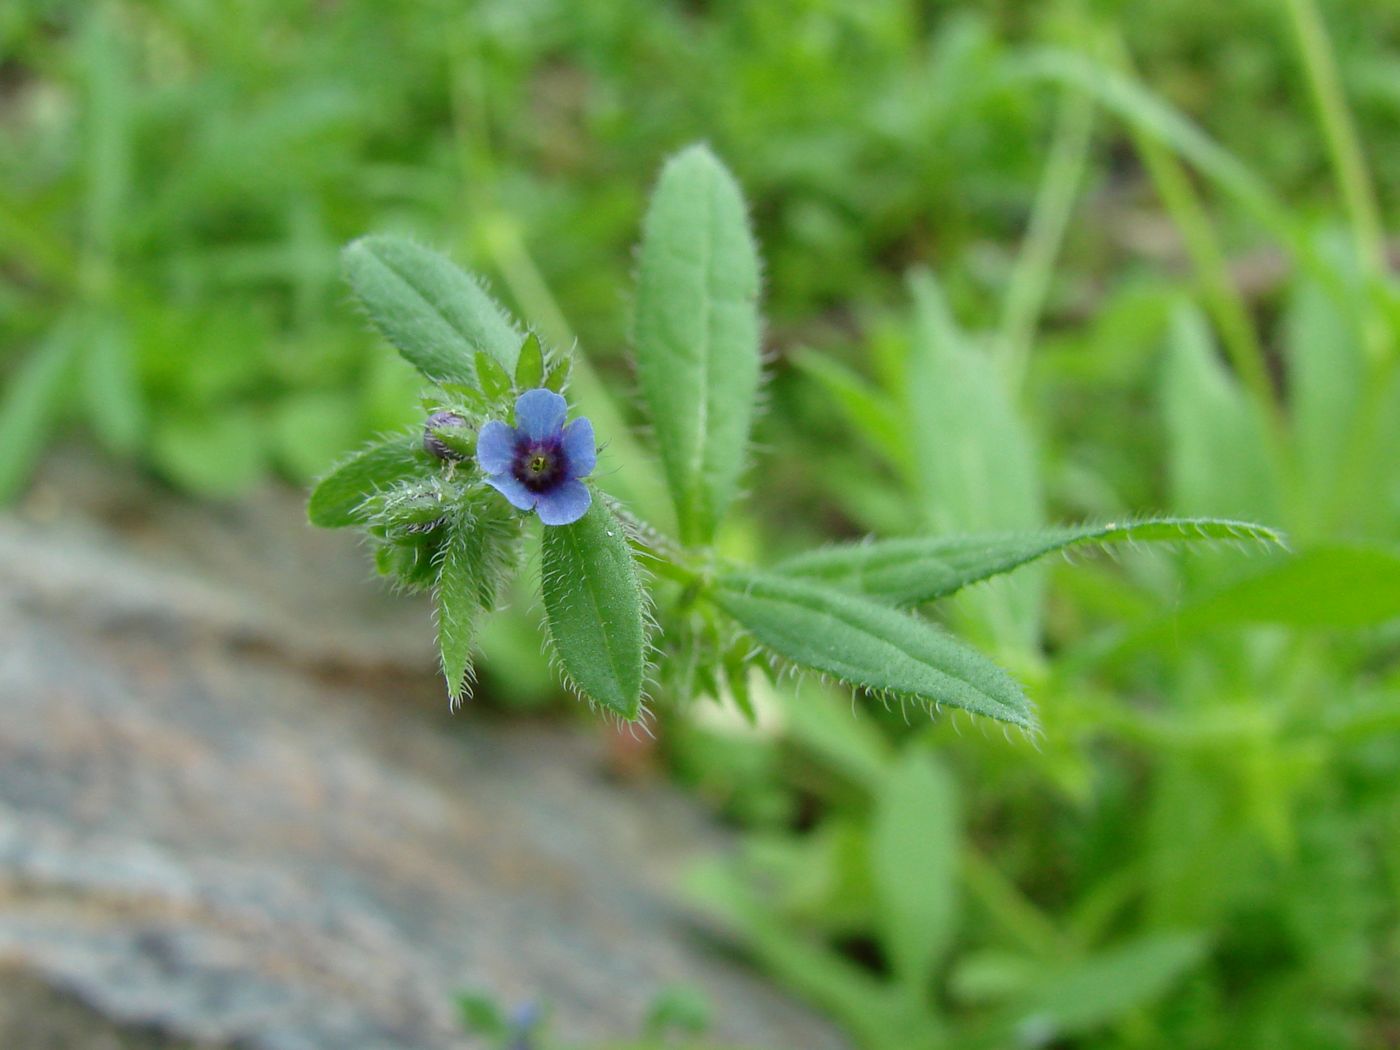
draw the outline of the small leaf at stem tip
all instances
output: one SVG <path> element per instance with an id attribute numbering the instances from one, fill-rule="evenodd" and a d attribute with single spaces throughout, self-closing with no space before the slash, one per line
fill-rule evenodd
<path id="1" fill-rule="evenodd" d="M 515 371 L 515 387 L 519 390 L 526 390 L 541 386 L 544 378 L 544 357 L 542 345 L 536 333 L 530 332 L 521 348 Z"/>
<path id="2" fill-rule="evenodd" d="M 557 393 L 562 393 L 568 385 L 571 376 L 572 360 L 567 354 L 553 353 L 547 363 L 547 372 L 541 384 L 546 388 Z"/>
<path id="3" fill-rule="evenodd" d="M 498 400 L 506 398 L 511 393 L 511 376 L 492 357 L 479 350 L 475 356 L 475 365 L 478 379 L 482 392 L 488 400 Z"/>

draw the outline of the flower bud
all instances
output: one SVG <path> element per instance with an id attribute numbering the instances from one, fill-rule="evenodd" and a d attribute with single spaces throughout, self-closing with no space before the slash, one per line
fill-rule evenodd
<path id="1" fill-rule="evenodd" d="M 463 417 L 449 410 L 442 410 L 431 415 L 426 422 L 424 431 L 423 444 L 425 450 L 440 460 L 461 460 L 467 457 L 450 447 L 437 431 L 468 427 L 468 423 Z"/>

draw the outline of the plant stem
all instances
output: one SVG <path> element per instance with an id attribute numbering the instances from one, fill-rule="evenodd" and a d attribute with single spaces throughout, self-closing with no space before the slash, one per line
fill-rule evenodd
<path id="1" fill-rule="evenodd" d="M 1325 25 L 1313 0 L 1286 0 L 1290 21 L 1306 72 L 1310 90 L 1328 146 L 1331 162 L 1347 208 L 1359 256 L 1373 275 L 1383 273 L 1386 267 L 1383 228 L 1374 188 L 1346 100 Z"/>
<path id="2" fill-rule="evenodd" d="M 1159 140 L 1130 124 L 1133 141 L 1164 204 L 1182 236 L 1201 286 L 1201 293 L 1221 335 L 1223 346 L 1243 384 L 1265 412 L 1275 438 L 1281 443 L 1285 436 L 1286 422 L 1268 372 L 1266 356 L 1247 307 L 1230 274 L 1226 257 L 1209 216 L 1180 161 Z M 1119 64 L 1131 73 L 1131 61 L 1121 36 L 1112 39 Z"/>
<path id="3" fill-rule="evenodd" d="M 1344 92 L 1325 24 L 1313 0 L 1286 0 L 1290 21 L 1306 73 L 1311 94 L 1327 144 L 1331 164 L 1342 194 L 1358 256 L 1368 283 L 1377 288 L 1388 271 L 1383 225 L 1374 186 Z M 1394 351 L 1394 334 L 1385 320 L 1375 309 L 1362 322 L 1366 352 L 1373 367 L 1389 359 Z"/>

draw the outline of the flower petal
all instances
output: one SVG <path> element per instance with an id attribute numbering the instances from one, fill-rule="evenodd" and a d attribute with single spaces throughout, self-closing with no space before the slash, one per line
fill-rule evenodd
<path id="1" fill-rule="evenodd" d="M 596 464 L 596 447 L 592 423 L 586 418 L 578 418 L 568 425 L 563 431 L 563 449 L 567 461 L 568 477 L 573 478 L 580 478 L 590 474 Z"/>
<path id="2" fill-rule="evenodd" d="M 501 474 L 509 469 L 514 458 L 517 436 L 516 431 L 503 422 L 491 421 L 483 424 L 478 436 L 476 455 L 477 462 L 483 472 L 489 475 Z"/>
<path id="3" fill-rule="evenodd" d="M 562 396 L 545 388 L 537 388 L 524 392 L 516 401 L 516 417 L 517 429 L 534 441 L 540 441 L 558 434 L 563 425 L 568 405 Z"/>
<path id="4" fill-rule="evenodd" d="M 591 503 L 591 494 L 588 488 L 583 482 L 576 480 L 568 480 L 546 492 L 540 494 L 536 508 L 542 523 L 551 526 L 570 524 L 580 519 L 587 511 Z"/>
<path id="5" fill-rule="evenodd" d="M 510 473 L 499 473 L 487 477 L 486 482 L 503 495 L 509 502 L 518 509 L 526 511 L 534 509 L 540 497 L 528 489 Z"/>

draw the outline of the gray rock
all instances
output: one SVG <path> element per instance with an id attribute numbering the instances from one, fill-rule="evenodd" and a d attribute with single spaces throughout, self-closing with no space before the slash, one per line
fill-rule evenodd
<path id="1" fill-rule="evenodd" d="M 274 493 L 233 510 L 210 511 L 159 498 L 148 488 L 72 463 L 58 466 L 21 515 L 0 518 L 0 963 L 0 1045 L 14 1049 L 228 1047 L 268 1050 L 432 1050 L 469 1045 L 455 1025 L 451 996 L 461 988 L 487 988 L 505 1001 L 548 1000 L 562 1036 L 582 1040 L 630 1035 L 659 987 L 678 982 L 702 988 L 716 1005 L 717 1037 L 748 1045 L 818 1050 L 846 1045 L 828 1027 L 748 971 L 709 950 L 669 891 L 679 871 L 723 841 L 695 807 L 660 783 L 613 784 L 601 772 L 598 730 L 448 715 L 432 670 L 425 608 L 369 584 L 353 541 L 305 528 L 296 495 Z"/>

